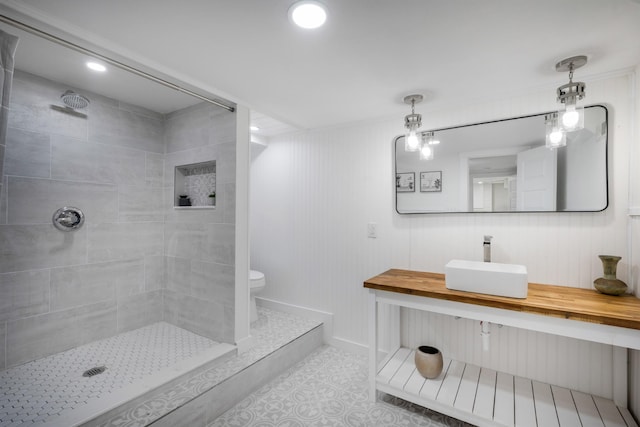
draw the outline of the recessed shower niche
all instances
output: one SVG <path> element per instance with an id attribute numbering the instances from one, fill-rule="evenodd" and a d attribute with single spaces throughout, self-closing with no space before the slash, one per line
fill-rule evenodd
<path id="1" fill-rule="evenodd" d="M 186 165 L 180 165 L 175 167 L 174 187 L 174 208 L 178 209 L 183 208 L 187 209 L 192 208 L 215 208 L 216 204 L 216 160 Z"/>

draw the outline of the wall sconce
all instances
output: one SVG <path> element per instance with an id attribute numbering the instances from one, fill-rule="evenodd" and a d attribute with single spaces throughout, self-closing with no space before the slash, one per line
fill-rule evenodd
<path id="1" fill-rule="evenodd" d="M 583 107 L 577 107 L 575 102 L 584 98 L 585 94 L 585 84 L 582 82 L 573 82 L 573 74 L 574 70 L 583 66 L 587 63 L 587 57 L 583 55 L 564 59 L 556 64 L 556 71 L 561 72 L 569 71 L 569 82 L 557 88 L 557 101 L 564 104 L 564 109 L 558 111 L 559 119 L 558 123 L 564 131 L 568 132 L 578 130 L 584 128 L 584 112 Z"/>
<path id="2" fill-rule="evenodd" d="M 412 113 L 406 116 L 405 117 L 405 127 L 408 131 L 405 135 L 405 151 L 409 151 L 411 152 L 420 150 L 422 146 L 422 135 L 417 131 L 421 126 L 421 115 L 415 113 L 415 104 L 422 102 L 423 96 L 419 94 L 414 94 L 404 97 L 404 103 L 411 105 Z"/>
<path id="3" fill-rule="evenodd" d="M 545 117 L 546 134 L 545 145 L 548 148 L 552 149 L 561 147 L 566 146 L 566 133 L 561 127 L 558 122 L 558 113 L 554 112 L 555 113 L 546 114 Z"/>

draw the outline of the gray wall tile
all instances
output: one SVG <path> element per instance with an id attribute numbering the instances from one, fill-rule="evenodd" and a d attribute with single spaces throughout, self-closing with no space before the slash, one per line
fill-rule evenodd
<path id="1" fill-rule="evenodd" d="M 233 183 L 237 180 L 235 176 L 236 170 L 236 150 L 235 143 L 225 143 L 214 146 L 216 155 L 217 162 L 216 166 L 217 168 L 216 173 L 217 171 L 216 179 L 219 186 L 229 183 Z"/>
<path id="2" fill-rule="evenodd" d="M 69 87 L 64 85 L 54 83 L 48 80 L 24 72 L 16 72 L 14 77 L 8 125 L 11 127 L 35 132 L 64 135 L 75 138 L 86 139 L 87 133 L 87 120 L 52 109 L 51 105 L 63 106 L 60 97 Z"/>
<path id="3" fill-rule="evenodd" d="M 16 128 L 39 133 L 53 133 L 79 139 L 86 138 L 87 128 L 85 119 L 54 110 L 48 105 L 22 105 L 13 103 L 10 111 L 8 123 L 9 127 Z"/>
<path id="4" fill-rule="evenodd" d="M 195 259 L 206 259 L 207 254 L 203 253 L 206 249 L 208 239 L 206 234 L 207 232 L 205 224 L 197 223 L 165 223 L 165 240 L 164 238 L 165 249 L 164 253 L 168 256 Z"/>
<path id="5" fill-rule="evenodd" d="M 208 239 L 205 251 L 208 258 L 201 259 L 201 260 L 224 264 L 233 265 L 235 261 L 235 226 L 232 224 L 207 224 L 207 235 Z"/>
<path id="6" fill-rule="evenodd" d="M 108 106 L 112 107 L 117 108 L 120 104 L 118 100 L 113 98 L 98 94 L 94 92 L 82 90 L 82 94 L 90 99 L 90 104 L 87 109 L 89 113 L 92 113 L 92 110 L 98 106 Z M 91 114 L 88 115 L 91 116 Z"/>
<path id="7" fill-rule="evenodd" d="M 130 296 L 126 298 L 118 304 L 117 323 L 118 321 L 118 333 L 127 331 L 145 326 L 155 322 L 163 321 L 163 291 L 159 290 Z"/>
<path id="8" fill-rule="evenodd" d="M 120 185 L 118 193 L 119 195 L 119 211 L 118 218 L 120 222 L 141 221 L 161 222 L 164 220 L 163 201 L 164 190 L 160 187 L 138 186 L 132 186 Z"/>
<path id="9" fill-rule="evenodd" d="M 146 181 L 146 185 L 157 186 L 163 186 L 164 162 L 164 155 L 157 154 L 151 153 L 146 153 L 145 173 Z"/>
<path id="10" fill-rule="evenodd" d="M 227 307 L 217 302 L 204 300 L 170 290 L 165 290 L 164 297 L 164 320 L 175 325 L 217 341 L 226 342 L 234 342 L 233 331 L 234 313 L 233 309 Z"/>
<path id="11" fill-rule="evenodd" d="M 215 301 L 219 303 L 230 307 L 234 307 L 235 287 L 235 267 L 231 265 L 226 265 L 193 260 L 184 258 L 174 257 L 166 257 L 166 279 L 167 283 L 166 288 L 172 291 L 182 294 L 187 295 L 203 300 Z"/>
<path id="12" fill-rule="evenodd" d="M 0 322 L 0 370 L 2 370 L 6 368 L 5 358 L 6 348 L 6 322 Z"/>
<path id="13" fill-rule="evenodd" d="M 183 294 L 191 295 L 191 260 L 186 258 L 173 257 L 167 256 L 165 259 L 165 268 L 166 288 Z"/>
<path id="14" fill-rule="evenodd" d="M 82 344 L 111 336 L 116 333 L 116 307 L 114 302 L 104 302 L 85 306 L 21 319 L 7 323 L 7 340 L 6 363 L 7 367 L 13 366 L 51 354 L 69 349 Z"/>
<path id="15" fill-rule="evenodd" d="M 51 174 L 52 178 L 57 179 L 106 183 L 121 183 L 129 185 L 142 185 L 146 182 L 145 161 L 145 155 L 143 151 L 88 142 L 62 136 L 52 135 L 51 139 L 52 149 L 52 169 Z"/>
<path id="16" fill-rule="evenodd" d="M 156 256 L 145 256 L 145 291 L 159 290 L 166 288 L 165 269 L 165 257 L 161 254 Z"/>
<path id="17" fill-rule="evenodd" d="M 159 153 L 164 153 L 163 133 L 164 127 L 162 119 L 149 117 L 150 116 L 99 104 L 93 106 L 89 120 L 88 135 L 89 141 Z"/>
<path id="18" fill-rule="evenodd" d="M 163 222 L 149 222 L 147 223 L 107 223 L 88 226 L 88 261 L 92 263 L 118 259 L 142 257 L 148 255 L 162 255 L 163 249 Z"/>
<path id="19" fill-rule="evenodd" d="M 2 250 L 0 254 L 0 273 L 46 268 L 85 263 L 87 259 L 86 226 L 74 232 L 62 232 L 54 228 L 52 224 L 34 225 L 0 225 L 0 246 Z"/>
<path id="20" fill-rule="evenodd" d="M 0 274 L 0 322 L 45 313 L 49 311 L 49 299 L 50 295 L 49 276 L 49 270 L 36 270 L 21 272 Z"/>
<path id="21" fill-rule="evenodd" d="M 222 222 L 230 224 L 235 224 L 236 204 L 236 197 L 235 195 L 236 187 L 235 183 L 228 183 L 221 186 L 223 189 L 221 202 L 220 208 L 223 213 L 223 220 Z"/>
<path id="22" fill-rule="evenodd" d="M 31 104 L 40 105 L 54 104 L 61 105 L 60 97 L 68 87 L 62 84 L 19 70 L 15 70 L 11 98 L 11 107 L 15 104 L 27 105 Z"/>
<path id="23" fill-rule="evenodd" d="M 49 224 L 53 214 L 56 210 L 65 206 L 72 206 L 81 209 L 85 215 L 85 223 L 115 222 L 117 215 L 116 210 L 118 199 L 117 186 L 108 184 L 84 183 L 33 178 L 8 177 L 8 224 Z"/>
<path id="24" fill-rule="evenodd" d="M 5 106 L 0 106 L 0 123 L 8 123 L 9 114 L 9 110 L 10 109 Z M 0 146 L 2 146 L 4 151 L 5 142 L 7 138 L 7 128 L 6 126 L 2 126 L 1 128 L 0 126 L 0 142 L 1 140 Z M 4 156 L 2 159 L 4 164 Z"/>
<path id="25" fill-rule="evenodd" d="M 94 303 L 102 301 L 119 301 L 124 300 L 133 295 L 143 292 L 144 288 L 144 258 L 133 259 L 51 269 L 51 311 L 55 311 Z"/>
<path id="26" fill-rule="evenodd" d="M 222 109 L 217 109 L 213 111 L 211 119 L 211 125 L 210 144 L 235 143 L 236 137 L 236 115 L 230 112 Z"/>
<path id="27" fill-rule="evenodd" d="M 7 213 L 8 209 L 7 204 L 7 197 L 8 177 L 5 175 L 0 182 L 3 184 L 0 187 L 0 224 L 7 224 Z"/>
<path id="28" fill-rule="evenodd" d="M 159 121 L 164 122 L 165 115 L 148 109 L 143 107 L 121 101 L 118 101 L 117 105 L 119 109 L 125 111 L 150 118 Z"/>
<path id="29" fill-rule="evenodd" d="M 209 145 L 210 137 L 212 113 L 213 107 L 201 102 L 201 104 L 167 115 L 165 122 L 165 152 L 170 153 Z"/>
<path id="30" fill-rule="evenodd" d="M 170 223 L 165 223 L 165 254 L 169 256 L 188 258 L 195 260 L 206 261 L 224 264 L 233 264 L 235 255 L 235 228 L 233 224 Z"/>
<path id="31" fill-rule="evenodd" d="M 51 148 L 48 134 L 31 132 L 13 128 L 7 129 L 7 144 L 5 158 L 5 173 L 8 175 L 14 175 L 26 177 L 38 177 L 49 178 L 51 170 L 50 164 Z"/>
<path id="32" fill-rule="evenodd" d="M 229 307 L 234 307 L 235 297 L 235 267 L 232 265 L 228 265 L 197 261 L 193 261 L 191 267 L 191 277 L 190 294 L 198 298 L 214 301 Z"/>

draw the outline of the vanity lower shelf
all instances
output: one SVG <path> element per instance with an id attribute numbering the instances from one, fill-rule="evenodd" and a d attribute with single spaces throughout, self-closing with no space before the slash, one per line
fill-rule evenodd
<path id="1" fill-rule="evenodd" d="M 628 390 L 628 349 L 640 350 L 640 299 L 630 295 L 617 297 L 603 295 L 591 290 L 529 283 L 527 299 L 515 299 L 446 289 L 444 274 L 393 269 L 364 281 L 364 287 L 369 289 L 369 364 L 370 398 L 374 401 L 378 390 L 479 426 L 557 426 L 638 427 L 627 408 Z M 609 400 L 564 388 L 506 374 L 456 361 L 449 361 L 447 370 L 439 383 L 424 379 L 415 372 L 412 350 L 402 348 L 400 311 L 404 308 L 413 309 L 605 344 L 612 346 L 612 394 Z M 381 365 L 379 361 L 378 330 L 383 329 L 389 342 L 388 348 L 394 349 Z M 378 308 L 380 304 L 386 306 L 385 322 L 378 321 Z M 547 414 L 552 421 L 554 412 L 557 423 L 539 422 Z"/>
<path id="2" fill-rule="evenodd" d="M 570 427 L 593 426 L 616 427 L 639 427 L 628 410 L 616 406 L 613 401 L 584 393 L 543 383 L 454 360 L 445 359 L 442 375 L 432 380 L 423 378 L 416 370 L 413 350 L 401 346 L 381 362 L 376 377 L 376 389 L 478 426 L 507 426 Z"/>

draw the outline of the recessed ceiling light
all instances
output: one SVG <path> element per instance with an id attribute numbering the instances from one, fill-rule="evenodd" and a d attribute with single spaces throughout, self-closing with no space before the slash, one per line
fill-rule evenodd
<path id="1" fill-rule="evenodd" d="M 250 130 L 253 131 L 259 131 L 260 129 L 259 127 L 255 126 L 250 126 Z"/>
<path id="2" fill-rule="evenodd" d="M 99 63 L 90 61 L 86 63 L 86 66 L 90 69 L 94 71 L 100 72 L 104 72 L 106 71 L 106 67 L 103 65 Z"/>
<path id="3" fill-rule="evenodd" d="M 292 21 L 301 28 L 310 29 L 314 29 L 320 27 L 325 23 L 327 16 L 326 7 L 321 3 L 314 0 L 303 0 L 295 3 L 289 8 L 289 16 Z"/>

